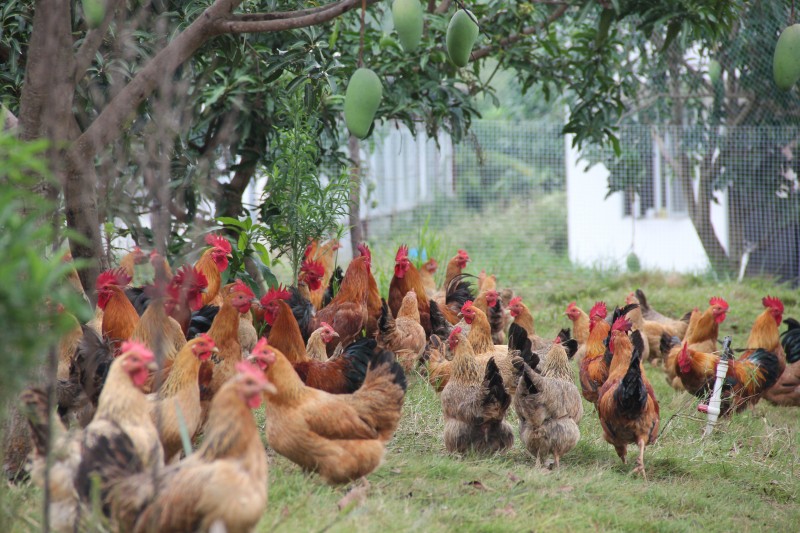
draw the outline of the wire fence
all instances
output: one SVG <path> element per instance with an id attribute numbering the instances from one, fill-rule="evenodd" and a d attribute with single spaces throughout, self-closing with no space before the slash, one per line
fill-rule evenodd
<path id="1" fill-rule="evenodd" d="M 459 246 L 495 265 L 520 255 L 547 271 L 569 262 L 588 266 L 694 272 L 724 267 L 735 275 L 767 275 L 796 284 L 800 278 L 800 187 L 797 151 L 800 132 L 797 128 L 755 127 L 720 129 L 630 125 L 618 130 L 622 152 L 618 158 L 610 149 L 589 149 L 578 152 L 561 133 L 561 123 L 477 121 L 468 137 L 455 146 L 445 134 L 433 140 L 422 136 L 415 141 L 410 132 L 394 125 L 384 125 L 367 151 L 367 177 L 362 185 L 362 210 L 368 237 L 377 241 L 406 241 L 420 246 L 419 254 L 445 260 Z"/>

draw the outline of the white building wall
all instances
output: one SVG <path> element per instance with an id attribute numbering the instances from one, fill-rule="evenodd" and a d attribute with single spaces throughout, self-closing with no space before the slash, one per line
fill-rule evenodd
<path id="1" fill-rule="evenodd" d="M 653 215 L 634 220 L 629 216 L 623 216 L 623 196 L 620 192 L 605 199 L 608 189 L 608 169 L 600 163 L 586 170 L 587 162 L 579 160 L 579 153 L 572 145 L 572 138 L 568 136 L 565 140 L 566 150 L 567 215 L 568 225 L 569 258 L 574 263 L 586 266 L 610 267 L 614 266 L 624 268 L 627 255 L 632 251 L 639 257 L 642 268 L 682 272 L 695 272 L 707 269 L 710 264 L 688 215 L 671 215 L 660 218 Z M 716 234 L 726 249 L 728 244 L 727 194 L 717 193 L 719 204 L 712 204 L 711 217 Z"/>

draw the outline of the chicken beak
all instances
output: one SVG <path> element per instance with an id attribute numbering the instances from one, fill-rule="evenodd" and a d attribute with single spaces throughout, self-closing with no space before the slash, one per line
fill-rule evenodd
<path id="1" fill-rule="evenodd" d="M 202 294 L 204 294 L 208 293 L 208 289 L 204 287 L 205 288 L 201 288 L 198 292 Z"/>
<path id="2" fill-rule="evenodd" d="M 334 331 L 332 334 L 332 337 L 338 337 L 336 338 L 340 337 L 340 334 L 339 333 Z"/>
<path id="3" fill-rule="evenodd" d="M 146 365 L 147 370 L 151 371 L 152 372 L 156 372 L 158 369 L 158 363 L 154 360 L 149 362 Z"/>
<path id="4" fill-rule="evenodd" d="M 216 346 L 211 349 L 212 354 L 213 353 L 216 354 L 220 352 L 219 348 L 216 347 Z"/>
<path id="5" fill-rule="evenodd" d="M 261 307 L 260 302 L 260 300 L 256 298 L 255 298 L 251 300 L 251 305 Z"/>
<path id="6" fill-rule="evenodd" d="M 263 392 L 267 392 L 271 394 L 275 394 L 277 393 L 277 389 L 274 384 L 269 381 L 266 381 L 266 382 L 262 384 L 261 389 Z"/>

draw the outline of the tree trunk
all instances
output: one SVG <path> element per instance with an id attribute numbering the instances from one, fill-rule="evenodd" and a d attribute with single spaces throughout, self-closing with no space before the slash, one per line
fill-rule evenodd
<path id="1" fill-rule="evenodd" d="M 694 194 L 693 180 L 694 170 L 693 164 L 683 148 L 683 123 L 684 119 L 681 80 L 679 64 L 682 60 L 675 47 L 671 47 L 669 55 L 670 91 L 673 98 L 671 123 L 671 139 L 672 155 L 669 159 L 679 185 L 687 203 L 691 221 L 714 270 L 719 273 L 732 272 L 734 267 L 722 245 L 716 235 L 710 217 L 710 206 L 713 196 L 712 176 L 708 175 L 714 166 L 710 164 L 701 165 L 697 195 Z M 708 157 L 714 155 L 712 150 Z"/>
<path id="2" fill-rule="evenodd" d="M 358 138 L 351 134 L 348 140 L 348 146 L 349 156 L 353 164 L 351 172 L 351 185 L 349 207 L 349 218 L 351 239 L 352 257 L 357 257 L 361 254 L 357 247 L 364 240 L 363 229 L 361 224 L 360 215 L 361 165 L 359 143 Z"/>

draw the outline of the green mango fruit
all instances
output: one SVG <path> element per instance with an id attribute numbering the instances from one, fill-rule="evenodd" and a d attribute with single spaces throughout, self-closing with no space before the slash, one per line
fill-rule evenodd
<path id="1" fill-rule="evenodd" d="M 416 50 L 422 38 L 423 26 L 423 10 L 419 0 L 394 0 L 392 7 L 392 13 L 394 22 L 394 26 L 404 50 L 410 52 Z"/>
<path id="2" fill-rule="evenodd" d="M 468 64 L 471 52 L 478 35 L 479 31 L 478 25 L 472 20 L 472 13 L 465 10 L 458 10 L 452 17 L 448 26 L 446 37 L 446 45 L 449 57 L 454 64 L 459 67 L 463 67 Z"/>
<path id="3" fill-rule="evenodd" d="M 345 94 L 344 111 L 345 120 L 348 130 L 357 137 L 363 139 L 368 135 L 382 96 L 382 84 L 379 78 L 370 68 L 358 68 L 350 78 Z"/>
<path id="4" fill-rule="evenodd" d="M 105 16 L 105 0 L 82 0 L 82 6 L 85 19 L 89 28 L 92 29 L 97 28 L 102 22 Z"/>
<path id="5" fill-rule="evenodd" d="M 709 63 L 708 68 L 708 72 L 711 83 L 716 83 L 720 79 L 721 73 L 721 66 L 719 62 L 713 59 Z"/>
<path id="6" fill-rule="evenodd" d="M 800 24 L 795 24 L 786 28 L 781 34 L 777 42 L 773 59 L 773 71 L 775 83 L 781 90 L 788 91 L 800 78 Z"/>

